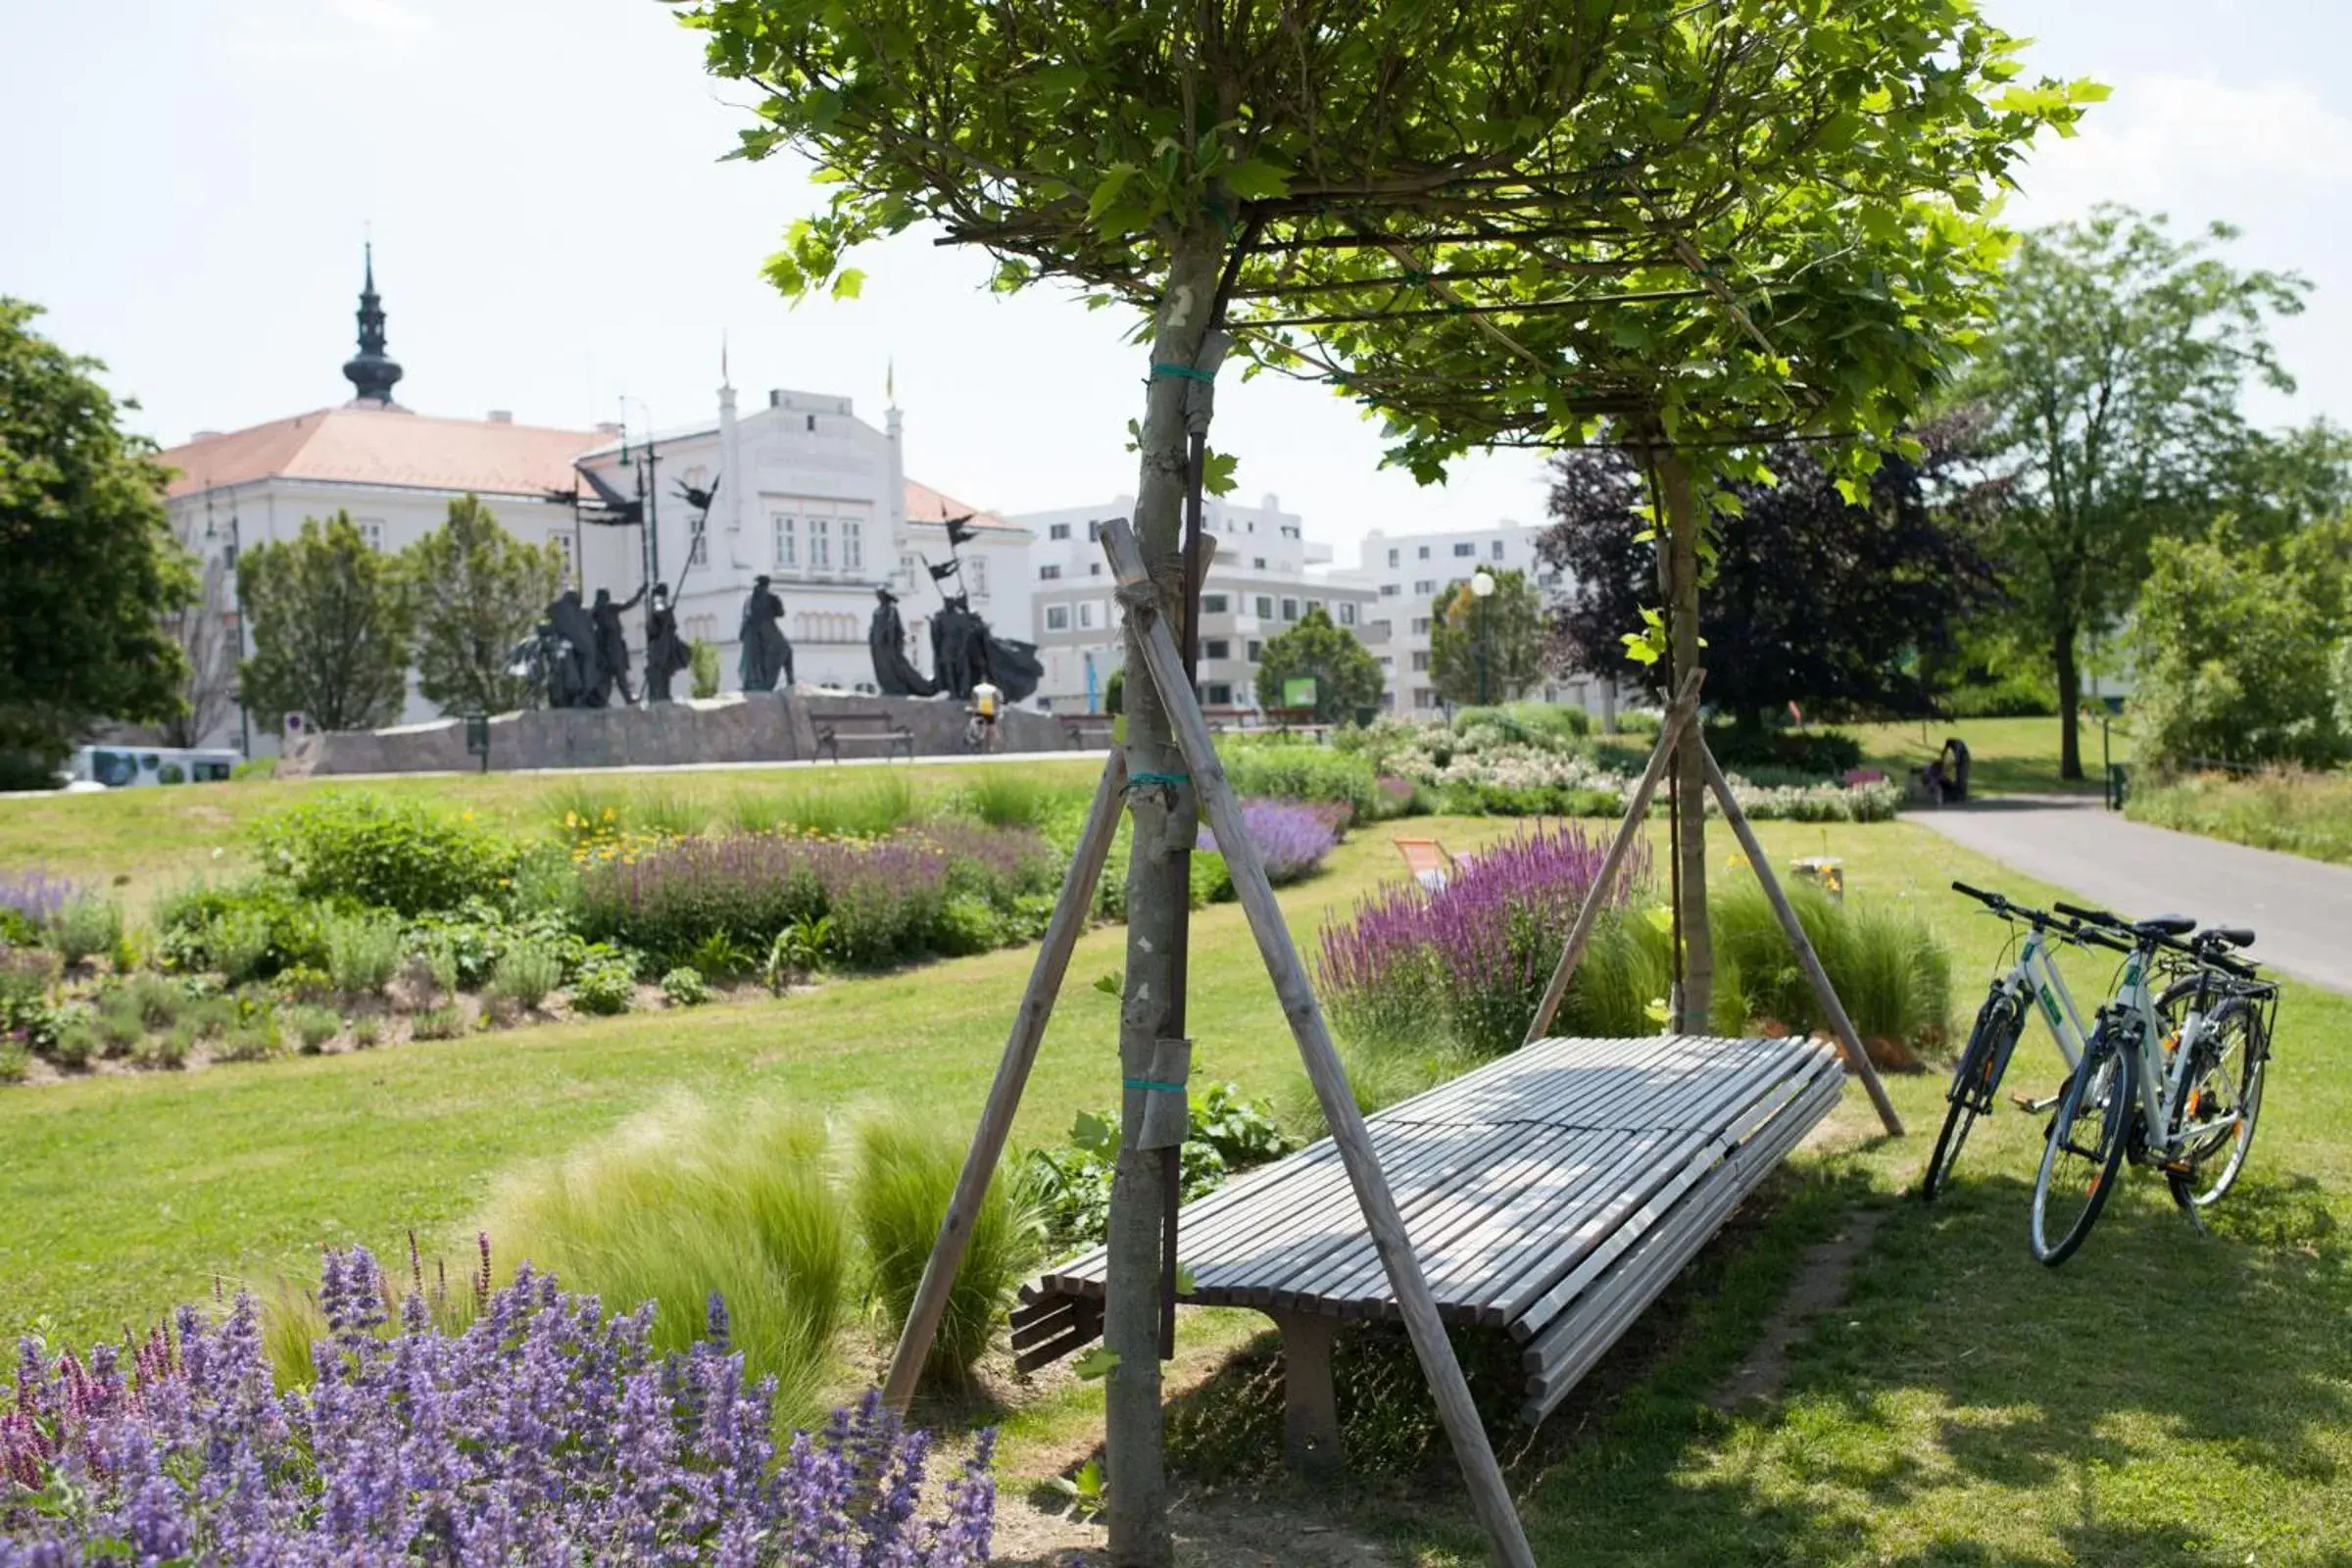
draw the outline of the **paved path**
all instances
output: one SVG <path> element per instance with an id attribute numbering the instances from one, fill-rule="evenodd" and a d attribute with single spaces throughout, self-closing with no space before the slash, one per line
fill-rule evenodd
<path id="1" fill-rule="evenodd" d="M 2251 925 L 2259 936 L 2250 956 L 2290 975 L 2352 994 L 2352 868 L 2132 822 L 2097 806 L 2067 802 L 2063 798 L 1994 797 L 1966 808 L 1920 811 L 1905 816 L 1966 846 L 2125 915 L 2141 917 L 2167 911 L 2193 915 L 2206 922 Z"/>

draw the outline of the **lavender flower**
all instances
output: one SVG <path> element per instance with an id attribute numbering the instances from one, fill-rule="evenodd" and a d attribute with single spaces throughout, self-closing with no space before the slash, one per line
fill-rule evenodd
<path id="1" fill-rule="evenodd" d="M 1470 858 L 1438 890 L 1403 880 L 1359 901 L 1352 922 L 1325 926 L 1315 963 L 1315 987 L 1345 1028 L 1365 1036 L 1406 1038 L 1445 1028 L 1482 1054 L 1515 1047 L 1531 1018 L 1565 936 L 1605 859 L 1606 844 L 1570 821 L 1522 833 Z M 1647 847 L 1639 841 L 1608 899 L 1620 908 L 1648 877 Z"/>
<path id="2" fill-rule="evenodd" d="M 263 1359 L 258 1307 L 244 1295 L 217 1326 L 183 1308 L 174 1325 L 124 1350 L 101 1345 L 85 1360 L 24 1342 L 15 1390 L 0 1410 L 0 1568 L 65 1568 L 126 1548 L 129 1561 L 311 1568 L 328 1565 L 820 1564 L 858 1568 L 968 1568 L 988 1561 L 993 1525 L 992 1434 L 984 1433 L 939 1510 L 924 1516 L 928 1436 L 905 1433 L 873 1395 L 815 1437 L 798 1433 L 779 1463 L 770 1437 L 772 1385 L 745 1386 L 741 1357 L 711 1340 L 661 1360 L 647 1349 L 652 1305 L 616 1318 L 526 1268 L 464 1332 L 443 1333 L 414 1293 L 395 1331 L 385 1323 L 386 1281 L 371 1255 L 329 1253 L 319 1293 L 332 1332 L 315 1348 L 319 1380 L 307 1393 L 277 1394 Z"/>
<path id="3" fill-rule="evenodd" d="M 52 877 L 45 869 L 35 868 L 22 871 L 0 872 L 0 909 L 12 910 L 36 927 L 45 924 L 84 890 L 67 879 Z"/>
<path id="4" fill-rule="evenodd" d="M 1269 881 L 1278 886 L 1301 879 L 1315 870 L 1338 842 L 1339 832 L 1350 813 L 1345 804 L 1315 803 L 1251 799 L 1242 802 L 1243 820 L 1250 838 L 1262 857 Z M 1214 852 L 1217 848 L 1213 833 L 1204 823 L 1196 848 Z"/>

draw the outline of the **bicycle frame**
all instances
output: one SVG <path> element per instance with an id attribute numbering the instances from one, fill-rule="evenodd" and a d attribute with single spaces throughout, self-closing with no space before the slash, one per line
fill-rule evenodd
<path id="1" fill-rule="evenodd" d="M 2087 1048 L 2089 1034 L 2070 991 L 2052 956 L 2050 942 L 2039 923 L 2031 923 L 2015 963 L 1994 984 L 2019 1003 L 2032 1003 L 2065 1060 L 2070 1073 L 2078 1067 Z"/>
<path id="2" fill-rule="evenodd" d="M 2179 1103 L 2210 1015 L 2204 1008 L 2211 987 L 2199 986 L 2174 1036 L 2171 1064 L 2165 1062 L 2166 1035 L 2151 981 L 2153 951 L 2143 943 L 2131 953 L 2116 996 L 2101 1011 L 2102 1016 L 2128 1015 L 2136 1030 L 2131 1048 L 2139 1055 L 2138 1089 L 2142 1130 L 2133 1157 L 2144 1163 L 2167 1164 L 2213 1128 L 2203 1123 L 2184 1122 L 2174 1132 L 2169 1109 Z"/>

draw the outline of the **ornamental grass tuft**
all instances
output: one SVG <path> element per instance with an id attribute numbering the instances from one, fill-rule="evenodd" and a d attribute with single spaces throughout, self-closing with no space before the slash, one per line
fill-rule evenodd
<path id="1" fill-rule="evenodd" d="M 875 1397 L 777 1448 L 772 1385 L 748 1371 L 727 1305 L 714 1295 L 695 1303 L 699 1332 L 664 1354 L 650 1305 L 621 1314 L 527 1266 L 462 1329 L 437 1325 L 421 1291 L 399 1300 L 367 1250 L 327 1254 L 318 1299 L 326 1331 L 309 1349 L 316 1380 L 296 1395 L 273 1392 L 258 1303 L 243 1294 L 218 1324 L 187 1307 L 141 1342 L 61 1353 L 26 1340 L 0 1420 L 0 1568 L 38 1568 L 96 1561 L 326 1568 L 326 1564 L 484 1563 L 643 1564 L 887 1563 L 899 1568 L 972 1568 L 987 1561 L 993 1529 L 992 1434 L 984 1434 L 940 1506 L 923 1507 L 929 1437 L 902 1431 Z"/>
<path id="2" fill-rule="evenodd" d="M 858 1130 L 850 1193 L 875 1289 L 893 1343 L 904 1328 L 932 1247 L 942 1227 L 964 1154 L 957 1144 L 911 1122 L 878 1119 Z M 955 1389 L 967 1387 L 1027 1266 L 1034 1260 L 1036 1229 L 1013 1199 L 1011 1181 L 1000 1175 L 981 1207 L 924 1370 L 925 1381 Z"/>
<path id="3" fill-rule="evenodd" d="M 724 1111 L 682 1098 L 626 1124 L 616 1133 L 561 1163 L 512 1180 L 493 1200 L 484 1229 L 498 1239 L 502 1254 L 557 1271 L 570 1284 L 621 1308 L 656 1302 L 649 1341 L 658 1351 L 683 1350 L 701 1331 L 702 1304 L 715 1292 L 729 1303 L 734 1343 L 753 1376 L 775 1380 L 779 1406 L 793 1418 L 809 1412 L 834 1371 L 832 1342 L 843 1318 L 851 1264 L 850 1234 L 830 1179 L 823 1126 L 776 1106 L 757 1103 Z"/>

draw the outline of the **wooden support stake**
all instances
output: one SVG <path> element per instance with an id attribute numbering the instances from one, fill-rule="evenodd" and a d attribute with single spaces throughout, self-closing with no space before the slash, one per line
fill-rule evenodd
<path id="1" fill-rule="evenodd" d="M 1726 817 L 1747 856 L 1767 897 L 1805 972 L 1828 1018 L 1848 1067 L 1860 1078 L 1889 1136 L 1903 1137 L 1904 1126 L 1798 918 L 1718 763 L 1702 739 L 1696 739 L 1705 774 Z"/>
<path id="2" fill-rule="evenodd" d="M 1124 750 L 1114 748 L 1107 760 L 1054 913 L 1045 934 L 977 1129 L 894 1355 L 884 1390 L 885 1403 L 904 1418 L 933 1344 L 977 1217 L 999 1164 L 1071 956 L 1092 912 L 1096 891 L 1121 817 L 1127 770 Z"/>
<path id="3" fill-rule="evenodd" d="M 1142 634 L 1136 639 L 1161 701 L 1283 1007 L 1466 1481 L 1471 1503 L 1505 1568 L 1536 1568 L 1531 1547 L 1454 1352 L 1257 850 L 1250 838 L 1166 622 L 1130 597 L 1128 614 Z M 1130 596 L 1150 589 L 1150 576 L 1132 531 L 1122 519 L 1106 523 L 1101 534 L 1117 581 Z"/>
<path id="4" fill-rule="evenodd" d="M 1627 810 L 1596 878 L 1588 890 L 1559 959 L 1522 1044 L 1531 1044 L 1547 1035 L 1602 908 L 1607 903 L 1633 843 L 1645 823 L 1654 792 L 1674 755 L 1677 740 L 1695 715 L 1703 670 L 1694 668 L 1687 675 L 1665 714 L 1655 750 L 1628 804 Z"/>

